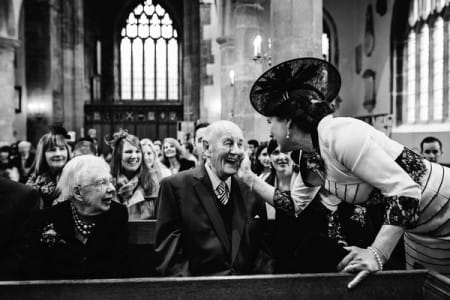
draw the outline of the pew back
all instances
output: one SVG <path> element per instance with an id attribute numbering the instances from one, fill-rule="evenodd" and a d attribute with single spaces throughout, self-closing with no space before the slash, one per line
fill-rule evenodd
<path id="1" fill-rule="evenodd" d="M 162 278 L 107 279 L 102 280 L 40 281 L 16 282 L 0 282 L 0 299 L 44 299 L 48 300 L 59 299 L 71 300 L 80 299 L 109 299 L 113 300 L 126 299 L 211 299 L 219 300 L 240 299 L 360 299 L 368 300 L 377 299 L 423 299 L 430 300 L 447 299 L 450 294 L 450 279 L 424 270 L 422 271 L 390 271 L 377 274 L 370 277 L 354 290 L 348 290 L 345 285 L 351 279 L 351 275 L 337 274 L 320 274 L 310 275 L 306 274 L 284 275 L 239 276 L 223 277 Z"/>

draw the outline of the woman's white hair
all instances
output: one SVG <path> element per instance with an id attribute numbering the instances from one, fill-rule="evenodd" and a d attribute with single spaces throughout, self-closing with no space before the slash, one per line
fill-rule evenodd
<path id="1" fill-rule="evenodd" d="M 93 172 L 103 169 L 109 173 L 110 173 L 110 168 L 108 164 L 102 158 L 92 155 L 84 155 L 75 157 L 68 162 L 64 167 L 57 185 L 57 189 L 61 192 L 58 201 L 61 202 L 70 199 L 73 195 L 75 187 L 85 184 L 92 178 L 94 174 Z"/>

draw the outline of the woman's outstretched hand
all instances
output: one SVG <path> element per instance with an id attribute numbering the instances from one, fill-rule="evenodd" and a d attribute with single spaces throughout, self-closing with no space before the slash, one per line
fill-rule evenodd
<path id="1" fill-rule="evenodd" d="M 344 248 L 350 251 L 342 260 L 338 265 L 337 270 L 339 271 L 357 274 L 349 283 L 347 287 L 350 289 L 354 288 L 370 274 L 380 270 L 380 266 L 374 253 L 369 249 L 365 249 L 353 246 L 349 247 Z"/>
<path id="2" fill-rule="evenodd" d="M 251 167 L 251 162 L 247 153 L 245 153 L 241 162 L 241 164 L 237 174 L 239 178 L 241 178 L 250 188 L 253 184 L 256 176 L 257 175 L 252 172 Z"/>

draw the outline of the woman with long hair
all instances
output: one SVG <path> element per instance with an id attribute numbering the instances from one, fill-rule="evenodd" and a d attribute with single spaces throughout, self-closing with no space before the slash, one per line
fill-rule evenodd
<path id="1" fill-rule="evenodd" d="M 117 191 L 117 197 L 119 202 L 127 206 L 130 220 L 150 219 L 155 217 L 155 207 L 153 199 L 153 185 L 142 176 L 147 177 L 149 173 L 147 169 L 147 165 L 143 162 L 143 156 L 140 141 L 137 137 L 129 133 L 125 130 L 120 130 L 114 134 L 112 139 L 106 142 L 112 147 L 111 172 L 115 182 L 115 187 Z"/>
<path id="2" fill-rule="evenodd" d="M 64 128 L 56 126 L 51 128 L 50 132 L 42 136 L 39 141 L 36 149 L 35 160 L 31 168 L 31 175 L 27 181 L 26 184 L 37 190 L 40 194 L 41 200 L 41 208 L 46 208 L 57 204 L 59 193 L 56 188 L 57 183 L 63 168 L 69 160 L 71 155 L 70 148 L 66 141 L 69 136 Z"/>
<path id="3" fill-rule="evenodd" d="M 195 162 L 189 160 L 185 158 L 184 150 L 182 148 L 180 144 L 177 140 L 173 138 L 168 137 L 164 139 L 163 146 L 163 157 L 162 162 L 171 172 L 171 174 L 175 174 L 182 171 L 190 169 L 195 167 Z"/>
<path id="4" fill-rule="evenodd" d="M 251 102 L 256 111 L 267 117 L 270 124 L 272 136 L 278 141 L 281 151 L 286 152 L 300 149 L 305 152 L 312 153 L 308 162 L 310 174 L 314 176 L 318 184 L 327 192 L 345 202 L 368 206 L 381 203 L 384 208 L 384 223 L 371 246 L 362 248 L 354 246 L 347 247 L 348 253 L 336 267 L 340 270 L 358 274 L 348 287 L 353 287 L 370 273 L 382 270 L 399 240 L 404 234 L 407 268 L 425 267 L 443 273 L 450 273 L 450 208 L 450 181 L 445 180 L 445 174 L 450 172 L 448 168 L 430 162 L 362 121 L 352 118 L 334 117 L 332 101 L 337 97 L 341 84 L 340 75 L 336 68 L 324 60 L 313 58 L 300 58 L 284 62 L 265 72 L 255 83 L 251 91 Z M 255 176 L 249 176 L 252 186 L 271 204 L 292 214 L 300 215 L 305 202 L 311 201 L 305 197 L 302 199 L 268 187 Z"/>
<path id="5" fill-rule="evenodd" d="M 265 180 L 271 173 L 271 163 L 268 152 L 268 144 L 267 142 L 263 142 L 261 143 L 260 143 L 256 150 L 255 155 L 256 159 L 255 164 L 255 174 L 257 174 L 261 179 Z"/>

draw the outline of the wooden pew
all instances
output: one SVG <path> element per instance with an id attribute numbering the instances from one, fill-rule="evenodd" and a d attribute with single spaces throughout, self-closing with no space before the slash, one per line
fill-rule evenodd
<path id="1" fill-rule="evenodd" d="M 129 221 L 128 226 L 129 230 L 128 261 L 128 271 L 129 277 L 145 277 L 158 276 L 155 269 L 156 265 L 156 260 L 154 250 L 154 242 L 155 236 L 154 236 L 156 221 L 154 220 L 144 220 L 140 221 Z"/>
<path id="2" fill-rule="evenodd" d="M 379 299 L 419 299 L 432 300 L 449 299 L 450 291 L 450 279 L 437 274 L 422 270 L 420 271 L 388 271 L 373 275 L 368 278 L 354 290 L 348 290 L 345 285 L 353 277 L 343 274 L 323 274 L 307 275 L 309 274 L 217 277 L 163 278 L 144 278 L 122 279 L 46 281 L 8 282 L 0 282 L 0 299 L 4 300 L 39 299 L 53 300 L 59 299 L 70 300 L 87 299 L 91 300 L 104 299 L 118 300 L 123 299 L 210 299 L 218 300 L 243 299 L 348 299 L 362 299 L 366 300 Z"/>

